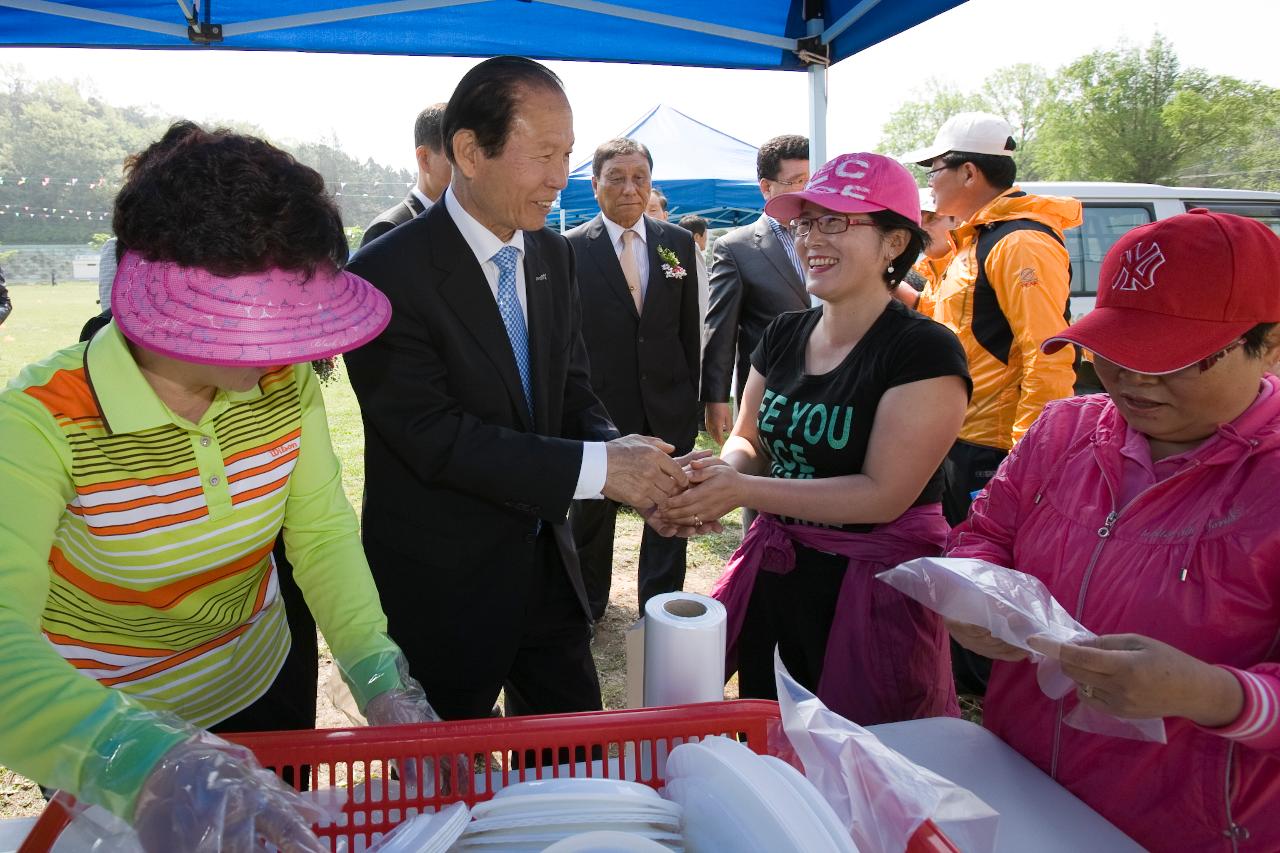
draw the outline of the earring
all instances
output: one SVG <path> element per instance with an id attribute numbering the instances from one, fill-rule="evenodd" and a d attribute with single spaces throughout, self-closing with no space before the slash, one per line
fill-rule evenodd
<path id="1" fill-rule="evenodd" d="M 895 269 L 893 265 L 889 265 L 886 270 L 886 273 L 891 275 L 894 273 Z"/>

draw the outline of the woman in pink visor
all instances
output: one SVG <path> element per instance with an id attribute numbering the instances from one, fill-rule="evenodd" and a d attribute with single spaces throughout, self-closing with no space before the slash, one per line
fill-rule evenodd
<path id="1" fill-rule="evenodd" d="M 1108 394 L 1073 398 L 1049 404 L 950 537 L 947 556 L 977 558 L 1036 575 L 1076 620 L 1101 636 L 1089 644 L 1057 646 L 1032 639 L 1036 649 L 1059 657 L 1078 689 L 1059 701 L 1043 695 L 1025 654 L 973 626 L 950 624 L 956 642 L 995 660 L 984 709 L 985 725 L 1145 847 L 1154 851 L 1280 851 L 1280 438 L 1280 383 L 1271 372 L 1280 356 L 1280 238 L 1259 221 L 1200 209 L 1132 230 L 1114 245 L 1101 264 L 1097 308 L 1043 347 L 1051 351 L 1072 342 L 1094 353 L 1096 370 Z M 1062 723 L 1078 703 L 1125 718 L 1165 718 L 1166 745 L 1087 734 Z"/>
<path id="2" fill-rule="evenodd" d="M 420 689 L 401 675 L 401 655 L 389 636 L 328 434 L 322 397 L 308 362 L 341 353 L 374 338 L 389 321 L 389 302 L 365 281 L 342 271 L 348 253 L 340 218 L 319 174 L 261 140 L 181 122 L 131 162 L 115 206 L 113 227 L 124 250 L 112 291 L 113 321 L 90 339 L 28 367 L 0 396 L 0 694 L 0 763 L 49 787 L 61 788 L 134 824 L 147 851 L 256 849 L 258 835 L 287 850 L 324 850 L 310 830 L 311 814 L 287 787 L 209 729 L 271 728 L 274 710 L 290 701 L 276 682 L 291 645 L 271 551 L 281 530 L 297 580 L 354 696 L 372 722 L 427 721 L 434 717 Z"/>
<path id="3" fill-rule="evenodd" d="M 767 328 L 754 354 L 738 420 L 718 459 L 695 465 L 693 488 L 670 501 L 664 512 L 672 523 L 700 525 L 742 505 L 760 511 L 714 591 L 730 613 L 728 672 L 738 671 L 741 696 L 776 698 L 773 659 L 775 645 L 789 671 L 837 712 L 862 725 L 958 712 L 945 629 L 939 618 L 873 577 L 876 572 L 916 557 L 940 554 L 948 529 L 940 510 L 942 460 L 961 427 L 970 388 L 964 352 L 954 334 L 891 297 L 924 246 L 917 186 L 898 162 L 875 154 L 845 154 L 819 168 L 802 191 L 774 197 L 765 211 L 793 229 L 809 292 L 822 301 L 818 308 L 781 315 Z"/>

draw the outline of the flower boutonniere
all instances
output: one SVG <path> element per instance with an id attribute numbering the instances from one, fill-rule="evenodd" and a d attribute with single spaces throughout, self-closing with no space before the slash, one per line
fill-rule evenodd
<path id="1" fill-rule="evenodd" d="M 671 249 L 664 246 L 658 246 L 657 251 L 659 258 L 663 261 L 662 268 L 667 279 L 682 279 L 687 275 L 687 271 L 684 267 L 680 265 L 679 260 L 675 253 Z"/>

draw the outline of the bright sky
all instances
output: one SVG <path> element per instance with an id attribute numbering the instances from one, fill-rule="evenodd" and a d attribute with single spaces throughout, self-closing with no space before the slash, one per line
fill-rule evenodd
<path id="1" fill-rule="evenodd" d="M 1113 47 L 1122 37 L 1145 45 L 1156 30 L 1171 40 L 1184 64 L 1280 87 L 1280 66 L 1274 52 L 1280 5 L 1273 0 L 1052 0 L 971 0 L 963 5 L 833 67 L 829 73 L 828 155 L 874 147 L 887 116 L 935 77 L 974 90 L 991 71 L 1016 62 L 1032 62 L 1052 70 L 1093 49 Z M 281 140 L 336 138 L 353 155 L 412 170 L 412 122 L 419 108 L 448 98 L 455 83 L 476 59 L 259 53 L 224 51 L 109 51 L 0 48 L 0 63 L 22 65 L 29 77 L 77 79 L 105 100 L 118 105 L 154 105 L 158 110 L 202 121 L 234 119 L 254 123 Z M 564 80 L 575 111 L 576 163 L 587 158 L 594 146 L 627 128 L 659 101 L 755 145 L 778 133 L 808 133 L 806 74 L 560 62 L 550 64 Z"/>

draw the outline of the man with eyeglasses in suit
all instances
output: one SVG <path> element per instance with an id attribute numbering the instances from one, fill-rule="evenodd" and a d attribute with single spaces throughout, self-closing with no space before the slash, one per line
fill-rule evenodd
<path id="1" fill-rule="evenodd" d="M 731 382 L 736 365 L 735 399 L 740 399 L 750 368 L 750 357 L 767 325 L 784 312 L 808 309 L 811 305 L 792 236 L 786 225 L 763 213 L 756 222 L 736 229 L 717 240 L 713 246 L 709 285 L 709 302 L 704 324 L 700 398 L 705 404 L 705 423 L 708 433 L 721 444 L 733 426 L 733 414 L 729 399 Z M 782 135 L 766 141 L 757 152 L 757 171 L 760 190 L 765 202 L 780 194 L 803 189 L 810 176 L 808 139 L 797 135 Z"/>

